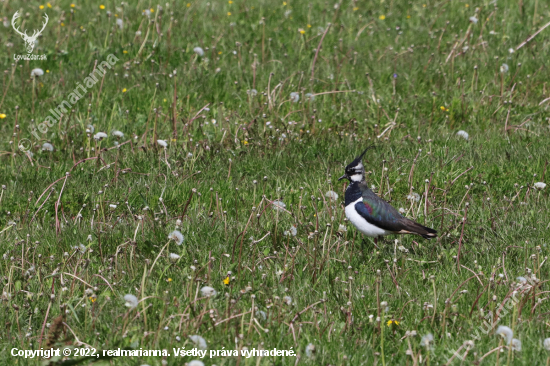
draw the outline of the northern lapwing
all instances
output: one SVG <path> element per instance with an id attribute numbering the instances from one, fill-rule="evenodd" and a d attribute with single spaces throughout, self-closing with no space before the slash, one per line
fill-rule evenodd
<path id="1" fill-rule="evenodd" d="M 350 182 L 345 193 L 345 212 L 346 216 L 359 231 L 369 237 L 374 237 L 375 245 L 378 243 L 378 237 L 393 234 L 416 234 L 428 239 L 436 237 L 436 230 L 426 227 L 403 216 L 393 207 L 385 201 L 380 198 L 369 188 L 365 179 L 365 170 L 362 161 L 362 157 L 372 146 L 368 148 L 345 168 L 345 174 L 339 180 L 346 179 Z"/>

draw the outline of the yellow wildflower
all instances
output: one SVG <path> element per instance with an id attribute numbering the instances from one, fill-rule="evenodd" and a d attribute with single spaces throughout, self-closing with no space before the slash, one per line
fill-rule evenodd
<path id="1" fill-rule="evenodd" d="M 301 28 L 298 29 L 298 30 L 300 34 L 303 34 L 301 35 L 305 34 L 305 30 Z"/>
<path id="2" fill-rule="evenodd" d="M 52 8 L 51 2 L 50 4 L 48 1 L 47 6 L 48 8 Z"/>
<path id="3" fill-rule="evenodd" d="M 385 15 L 380 15 L 379 18 L 381 20 L 385 20 L 386 16 L 385 18 Z"/>
<path id="4" fill-rule="evenodd" d="M 63 27 L 66 25 L 62 22 L 60 25 Z"/>
<path id="5" fill-rule="evenodd" d="M 283 2 L 283 6 L 286 6 L 288 4 L 285 2 Z"/>
<path id="6" fill-rule="evenodd" d="M 75 6 L 74 2 L 73 4 L 72 2 L 70 5 L 71 8 L 74 8 Z"/>
<path id="7" fill-rule="evenodd" d="M 229 0 L 228 2 L 229 4 L 233 4 L 233 1 Z"/>
<path id="8" fill-rule="evenodd" d="M 7 115 L 3 113 L 0 113 L 0 119 L 3 119 L 7 117 Z"/>
<path id="9" fill-rule="evenodd" d="M 98 7 L 102 10 L 106 9 L 104 8 L 106 7 L 102 4 Z"/>
<path id="10" fill-rule="evenodd" d="M 223 281 L 223 282 L 225 285 L 229 285 L 230 283 L 230 278 L 228 275 Z"/>
<path id="11" fill-rule="evenodd" d="M 126 93 L 127 89 L 125 87 L 122 91 L 122 93 Z"/>
<path id="12" fill-rule="evenodd" d="M 311 28 L 312 26 L 309 24 L 307 24 L 307 28 Z"/>
<path id="13" fill-rule="evenodd" d="M 127 50 L 123 50 L 123 54 L 127 54 L 129 52 Z"/>
<path id="14" fill-rule="evenodd" d="M 353 11 L 357 11 L 359 8 L 358 7 L 354 7 L 353 10 Z"/>
<path id="15" fill-rule="evenodd" d="M 168 278 L 167 281 L 168 282 L 172 282 L 172 278 Z"/>
<path id="16" fill-rule="evenodd" d="M 228 12 L 227 15 L 230 16 L 231 16 L 231 12 Z"/>
<path id="17" fill-rule="evenodd" d="M 189 7 L 192 5 L 189 3 L 187 3 L 186 6 Z"/>
<path id="18" fill-rule="evenodd" d="M 44 5 L 40 5 L 39 8 L 41 10 L 45 9 L 44 8 Z"/>
<path id="19" fill-rule="evenodd" d="M 154 13 L 155 10 L 152 8 L 150 8 L 150 12 L 153 13 Z"/>
<path id="20" fill-rule="evenodd" d="M 397 326 L 401 323 L 400 322 L 392 319 L 393 320 L 388 320 L 387 325 L 389 328 L 392 324 L 396 326 Z"/>

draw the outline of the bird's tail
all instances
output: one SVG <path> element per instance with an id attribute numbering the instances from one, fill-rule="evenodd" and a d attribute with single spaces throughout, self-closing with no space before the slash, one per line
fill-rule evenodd
<path id="1" fill-rule="evenodd" d="M 422 225 L 411 220 L 408 220 L 407 224 L 406 225 L 407 230 L 411 233 L 419 235 L 426 239 L 429 239 L 437 237 L 437 231 L 431 228 Z"/>
<path id="2" fill-rule="evenodd" d="M 423 238 L 428 239 L 434 238 L 437 237 L 437 231 L 433 229 L 428 227 L 422 226 L 422 228 L 427 232 L 422 234 L 420 234 Z"/>

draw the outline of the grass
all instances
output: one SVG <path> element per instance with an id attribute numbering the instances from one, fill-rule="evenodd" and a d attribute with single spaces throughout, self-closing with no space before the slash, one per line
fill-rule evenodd
<path id="1" fill-rule="evenodd" d="M 173 348 L 194 348 L 193 335 L 203 336 L 207 344 L 206 365 L 460 365 L 547 365 L 550 354 L 542 341 L 549 337 L 548 190 L 535 188 L 535 183 L 548 181 L 549 29 L 529 38 L 549 22 L 550 12 L 547 2 L 410 2 L 405 1 L 314 3 L 233 0 L 220 2 L 120 3 L 60 2 L 45 3 L 5 2 L 0 14 L 8 19 L 21 8 L 23 29 L 39 29 L 44 10 L 50 18 L 33 54 L 47 54 L 47 61 L 14 61 L 12 54 L 25 54 L 23 39 L 8 24 L 1 43 L 8 45 L 1 62 L 5 71 L 2 86 L 0 156 L 0 275 L 2 282 L 0 325 L 1 363 L 33 364 L 182 364 L 198 357 L 175 357 Z M 347 163 L 371 143 L 377 146 L 366 155 L 367 179 L 373 190 L 411 218 L 438 230 L 439 238 L 429 241 L 414 236 L 386 237 L 378 248 L 347 222 L 342 208 L 346 183 L 337 181 Z M 35 129 L 110 54 L 119 59 L 44 135 Z M 94 347 L 102 357 L 73 356 L 66 360 L 13 357 L 11 349 L 76 348 Z M 293 350 L 298 357 L 209 356 L 211 351 L 246 349 Z M 170 357 L 103 357 L 103 349 L 168 349 Z M 509 326 L 522 348 L 513 350 L 497 332 L 497 325 Z M 185 236 L 181 245 L 167 237 L 176 229 Z M 137 297 L 138 307 L 125 307 L 127 293 Z M 41 68 L 45 74 L 31 79 L 34 68 Z M 52 144 L 54 151 L 42 151 L 45 142 Z M 106 132 L 107 138 L 93 139 L 97 132 Z M 456 134 L 466 130 L 468 139 Z"/>

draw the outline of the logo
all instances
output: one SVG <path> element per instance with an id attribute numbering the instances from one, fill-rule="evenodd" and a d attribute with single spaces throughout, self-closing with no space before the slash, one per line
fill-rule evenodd
<path id="1" fill-rule="evenodd" d="M 38 56 L 30 55 L 32 53 L 36 43 L 37 39 L 42 32 L 45 28 L 47 24 L 49 19 L 47 14 L 44 15 L 45 22 L 43 22 L 43 27 L 39 30 L 34 30 L 32 35 L 28 35 L 26 30 L 22 32 L 19 29 L 16 25 L 16 20 L 21 16 L 17 10 L 16 13 L 13 15 L 11 23 L 13 28 L 23 39 L 25 43 L 25 47 L 28 53 L 26 56 L 22 55 L 14 55 L 15 60 L 19 59 L 28 60 L 45 60 L 47 56 L 43 55 Z"/>
<path id="2" fill-rule="evenodd" d="M 23 152 L 26 152 L 31 150 L 32 144 L 30 140 L 25 138 L 24 138 L 20 140 L 18 144 L 18 148 Z"/>

